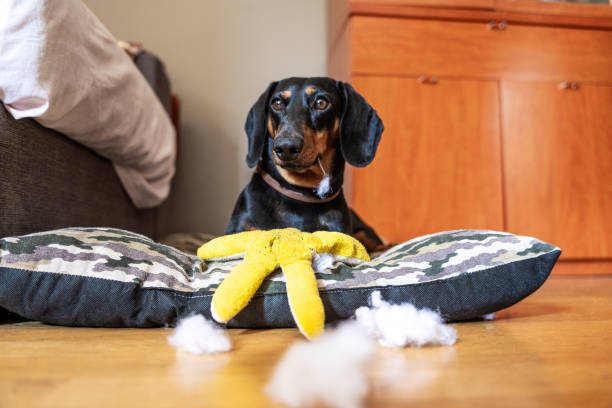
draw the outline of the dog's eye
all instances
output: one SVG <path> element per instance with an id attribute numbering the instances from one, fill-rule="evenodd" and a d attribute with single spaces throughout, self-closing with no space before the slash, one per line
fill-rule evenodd
<path id="1" fill-rule="evenodd" d="M 272 100 L 271 105 L 272 109 L 273 109 L 276 111 L 280 111 L 284 109 L 284 103 L 281 99 L 277 98 L 276 98 Z"/>
<path id="2" fill-rule="evenodd" d="M 329 102 L 325 99 L 321 97 L 320 97 L 315 100 L 314 105 L 313 105 L 316 110 L 323 110 L 327 108 L 329 104 Z"/>

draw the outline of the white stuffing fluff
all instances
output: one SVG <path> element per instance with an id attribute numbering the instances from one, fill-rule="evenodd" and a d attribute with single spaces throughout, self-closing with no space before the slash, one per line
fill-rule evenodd
<path id="1" fill-rule="evenodd" d="M 328 331 L 310 342 L 298 342 L 290 347 L 276 368 L 265 390 L 270 396 L 291 407 L 306 406 L 318 403 L 326 406 L 338 408 L 358 408 L 369 389 L 366 369 L 374 355 L 376 345 L 361 326 L 355 322 L 342 323 L 337 329 Z"/>
<path id="2" fill-rule="evenodd" d="M 327 174 L 321 181 L 318 186 L 317 189 L 317 195 L 321 198 L 322 198 L 327 194 L 328 194 L 331 189 L 330 181 L 331 179 Z"/>
<path id="3" fill-rule="evenodd" d="M 356 310 L 355 315 L 358 323 L 362 325 L 370 335 L 377 339 L 381 346 L 395 348 L 409 346 L 440 345 L 453 345 L 456 340 L 456 331 L 453 327 L 445 325 L 439 313 L 426 309 L 419 310 L 409 303 L 394 305 L 382 300 L 380 292 L 376 291 L 372 293 L 370 301 L 372 308 L 362 307 Z"/>
<path id="4" fill-rule="evenodd" d="M 335 257 L 328 253 L 321 253 L 313 252 L 312 257 L 312 267 L 314 271 L 319 273 L 323 273 L 327 271 L 333 267 L 335 261 Z"/>
<path id="5" fill-rule="evenodd" d="M 229 351 L 231 347 L 230 341 L 224 330 L 217 327 L 216 324 L 204 318 L 202 315 L 194 314 L 178 321 L 177 325 L 172 335 L 168 337 L 169 344 L 177 348 L 178 350 L 196 354 L 223 352 Z"/>
<path id="6" fill-rule="evenodd" d="M 495 313 L 491 313 L 482 316 L 482 319 L 488 321 L 494 320 L 496 317 Z"/>

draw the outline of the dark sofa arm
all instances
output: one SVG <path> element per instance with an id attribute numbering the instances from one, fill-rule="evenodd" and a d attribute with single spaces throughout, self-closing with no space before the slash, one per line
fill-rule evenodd
<path id="1" fill-rule="evenodd" d="M 155 210 L 136 210 L 119 181 L 111 162 L 85 147 L 52 130 L 43 127 L 31 119 L 14 120 L 1 104 L 0 107 L 0 236 L 11 236 L 69 226 L 105 226 L 122 228 L 156 237 Z"/>

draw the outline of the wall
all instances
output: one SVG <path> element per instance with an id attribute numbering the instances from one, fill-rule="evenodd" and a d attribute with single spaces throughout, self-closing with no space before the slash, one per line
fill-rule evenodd
<path id="1" fill-rule="evenodd" d="M 182 129 L 179 161 L 170 204 L 170 231 L 198 231 L 219 234 L 223 233 L 237 197 L 250 178 L 252 171 L 245 164 L 247 146 L 243 126 L 248 110 L 269 82 L 288 76 L 323 76 L 326 71 L 326 0 L 233 0 L 213 1 L 191 0 L 83 0 L 118 39 L 140 42 L 164 61 L 175 92 L 182 101 Z"/>

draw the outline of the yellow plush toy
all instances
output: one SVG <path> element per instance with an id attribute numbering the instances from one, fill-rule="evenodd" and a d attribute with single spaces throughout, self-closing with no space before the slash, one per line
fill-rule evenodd
<path id="1" fill-rule="evenodd" d="M 221 237 L 208 242 L 199 248 L 197 255 L 204 260 L 209 260 L 244 253 L 244 260 L 227 276 L 214 293 L 211 305 L 211 314 L 217 322 L 226 323 L 247 306 L 266 276 L 280 266 L 285 277 L 290 309 L 300 331 L 309 339 L 321 334 L 324 328 L 324 308 L 318 292 L 317 282 L 311 265 L 313 252 L 327 253 L 369 261 L 369 257 L 363 245 L 350 236 L 337 232 L 321 231 L 306 233 L 293 228 L 264 231 L 249 231 Z"/>

